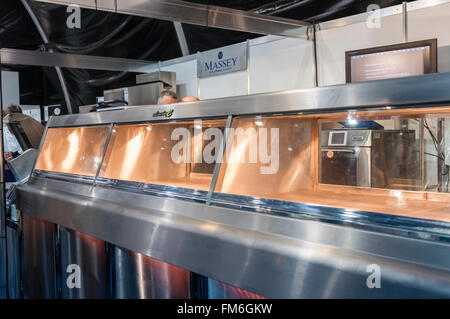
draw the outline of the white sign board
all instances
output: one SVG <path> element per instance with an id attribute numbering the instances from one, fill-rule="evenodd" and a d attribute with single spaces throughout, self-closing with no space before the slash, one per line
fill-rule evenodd
<path id="1" fill-rule="evenodd" d="M 241 43 L 233 45 L 203 52 L 198 54 L 197 61 L 197 76 L 200 78 L 208 77 L 228 73 L 246 70 L 248 65 L 247 56 L 247 43 Z"/>

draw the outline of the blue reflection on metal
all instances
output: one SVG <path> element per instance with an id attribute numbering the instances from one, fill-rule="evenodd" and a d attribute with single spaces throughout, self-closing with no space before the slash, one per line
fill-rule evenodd
<path id="1" fill-rule="evenodd" d="M 86 184 L 92 185 L 94 181 L 94 177 L 87 176 L 81 175 L 69 174 L 57 172 L 53 172 L 41 170 L 35 170 L 32 175 L 35 177 L 47 178 L 56 180 L 65 181 L 73 183 Z"/>
<path id="2" fill-rule="evenodd" d="M 109 179 L 101 178 L 97 178 L 97 185 L 102 186 L 117 188 L 122 190 L 126 190 L 142 194 L 147 194 L 160 197 L 167 197 L 174 198 L 196 202 L 202 203 L 206 203 L 208 192 L 199 190 L 178 187 L 156 184 L 143 183 Z"/>
<path id="3" fill-rule="evenodd" d="M 390 234 L 434 241 L 450 242 L 450 223 L 440 221 L 386 214 L 324 206 L 297 202 L 293 202 L 220 193 L 214 193 L 212 200 L 212 205 L 243 210 L 300 219 L 306 219 L 353 227 L 366 230 L 370 230 Z"/>
<path id="4" fill-rule="evenodd" d="M 360 229 L 425 240 L 443 242 L 450 242 L 450 223 L 441 221 L 416 218 L 402 216 L 339 208 L 306 203 L 294 202 L 221 193 L 213 193 L 211 201 L 212 205 L 216 206 L 274 215 L 298 219 L 311 220 L 352 227 Z M 171 186 L 98 178 L 97 186 L 110 187 L 133 192 L 161 197 L 172 198 L 206 204 L 209 192 L 198 190 Z M 34 176 L 93 185 L 93 177 L 42 171 L 35 171 Z"/>

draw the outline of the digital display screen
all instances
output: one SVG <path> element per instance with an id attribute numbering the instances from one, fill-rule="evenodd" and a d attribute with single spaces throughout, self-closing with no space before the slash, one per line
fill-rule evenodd
<path id="1" fill-rule="evenodd" d="M 431 59 L 435 54 L 435 43 L 429 40 L 418 43 L 414 46 L 410 42 L 409 44 L 389 46 L 382 48 L 376 48 L 347 52 L 347 82 L 353 83 L 405 77 L 422 75 L 435 72 L 436 64 L 435 58 Z"/>
<path id="2" fill-rule="evenodd" d="M 346 144 L 346 132 L 331 132 L 331 137 L 329 143 L 330 146 L 341 146 Z"/>

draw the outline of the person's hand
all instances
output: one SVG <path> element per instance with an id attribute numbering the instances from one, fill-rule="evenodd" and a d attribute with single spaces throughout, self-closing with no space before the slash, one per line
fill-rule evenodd
<path id="1" fill-rule="evenodd" d="M 7 160 L 12 158 L 13 156 L 13 152 L 5 152 L 4 155 L 4 159 Z"/>

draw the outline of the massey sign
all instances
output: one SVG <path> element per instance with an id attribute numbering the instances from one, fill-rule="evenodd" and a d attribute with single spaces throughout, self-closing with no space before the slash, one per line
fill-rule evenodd
<path id="1" fill-rule="evenodd" d="M 233 45 L 218 49 L 199 53 L 197 60 L 197 73 L 199 78 L 213 76 L 233 72 L 242 71 L 247 69 L 247 47 L 246 43 L 238 43 L 240 44 Z"/>

